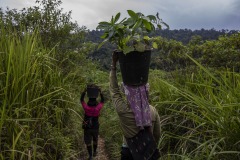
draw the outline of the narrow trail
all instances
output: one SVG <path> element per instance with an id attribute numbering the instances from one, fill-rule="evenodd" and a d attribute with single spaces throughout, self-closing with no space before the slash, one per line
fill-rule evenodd
<path id="1" fill-rule="evenodd" d="M 105 149 L 105 143 L 104 139 L 99 136 L 98 143 L 98 155 L 93 159 L 96 160 L 109 160 L 108 156 Z"/>
<path id="2" fill-rule="evenodd" d="M 105 143 L 104 139 L 99 136 L 98 139 L 98 146 L 97 151 L 98 153 L 96 157 L 93 157 L 93 160 L 109 160 L 107 153 L 105 149 Z M 77 160 L 88 160 L 88 155 L 86 150 L 85 155 L 81 155 L 83 156 Z"/>

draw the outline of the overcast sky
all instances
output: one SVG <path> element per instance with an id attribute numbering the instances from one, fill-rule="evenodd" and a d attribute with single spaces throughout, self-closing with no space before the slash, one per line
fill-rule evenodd
<path id="1" fill-rule="evenodd" d="M 146 15 L 152 14 L 155 15 L 158 11 L 160 16 L 170 27 L 170 29 L 203 29 L 201 28 L 208 29 L 214 28 L 218 30 L 225 29 L 233 29 L 240 30 L 240 0 L 62 0 L 63 4 L 59 7 L 64 9 L 64 12 L 72 11 L 72 21 L 77 21 L 80 26 L 86 26 L 89 30 L 95 29 L 99 21 L 109 21 L 112 15 L 114 15 L 118 12 L 122 12 L 122 18 L 126 16 L 127 14 L 126 10 L 130 9 L 136 12 L 141 12 Z M 35 0 L 0 0 L 0 7 L 4 9 L 8 6 L 11 9 L 15 8 L 18 9 L 35 5 Z"/>

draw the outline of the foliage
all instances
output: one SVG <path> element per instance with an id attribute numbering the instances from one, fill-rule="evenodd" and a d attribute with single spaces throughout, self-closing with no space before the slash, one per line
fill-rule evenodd
<path id="1" fill-rule="evenodd" d="M 119 159 L 120 155 L 120 151 L 122 143 L 122 132 L 120 129 L 120 124 L 118 116 L 111 103 L 107 103 L 104 105 L 104 109 L 101 114 L 100 119 L 100 124 L 101 122 L 100 129 L 100 135 L 104 138 L 105 142 L 105 146 L 108 154 L 110 158 L 108 159 Z"/>
<path id="2" fill-rule="evenodd" d="M 191 40 L 193 36 L 201 36 L 201 37 L 203 41 L 210 40 L 214 40 L 218 39 L 219 36 L 224 35 L 231 36 L 229 35 L 235 34 L 239 32 L 238 30 L 227 30 L 221 29 L 223 30 L 207 29 L 203 29 L 203 28 L 199 30 L 183 29 L 178 29 L 170 30 L 166 29 L 162 30 L 158 30 L 154 33 L 149 34 L 152 36 L 160 36 L 168 39 L 169 40 L 171 39 L 182 42 L 185 45 L 187 45 Z"/>
<path id="3" fill-rule="evenodd" d="M 135 13 L 135 12 L 131 10 L 127 10 L 128 14 L 131 17 L 122 19 L 119 23 L 118 21 L 120 17 L 120 12 L 115 15 L 115 16 L 111 18 L 110 22 L 102 21 L 104 22 L 100 22 L 96 29 L 100 29 L 104 30 L 104 33 L 102 37 L 104 40 L 99 46 L 99 48 L 105 43 L 108 41 L 112 43 L 115 43 L 118 47 L 118 49 L 122 50 L 125 54 L 135 50 L 142 52 L 149 46 L 152 39 L 147 36 L 146 34 L 156 30 L 154 29 L 156 29 L 154 24 L 156 24 L 158 28 L 161 28 L 163 24 L 164 25 L 168 27 L 168 25 L 160 19 L 158 14 L 157 12 L 156 16 L 152 15 L 145 16 L 145 15 L 139 12 L 140 13 Z M 156 48 L 156 43 L 152 43 L 153 47 Z"/>
<path id="4" fill-rule="evenodd" d="M 85 87 L 88 82 L 94 82 L 101 85 L 106 100 L 106 104 L 100 118 L 100 133 L 105 139 L 110 158 L 115 159 L 119 158 L 122 139 L 119 121 L 116 114 L 109 101 L 108 82 L 108 73 L 94 64 L 96 59 L 106 70 L 110 61 L 106 55 L 115 47 L 109 43 L 99 50 L 96 58 L 92 59 L 96 45 L 85 40 L 87 33 L 84 27 L 80 28 L 70 21 L 70 12 L 62 14 L 62 10 L 58 8 L 62 1 L 44 1 L 39 2 L 39 7 L 28 8 L 18 12 L 14 10 L 0 11 L 1 34 L 0 45 L 0 148 L 0 159 L 77 159 L 83 151 L 82 133 L 81 124 L 83 111 L 79 104 L 80 91 Z M 209 41 L 214 35 L 231 33 L 227 31 L 220 32 L 201 30 L 197 31 L 181 30 L 161 30 L 163 35 L 167 35 L 171 38 L 153 37 L 159 48 L 153 52 L 151 67 L 157 70 L 150 70 L 149 81 L 151 87 L 150 94 L 151 102 L 157 109 L 161 117 L 161 139 L 158 146 L 161 150 L 162 155 L 161 159 L 239 159 L 239 132 L 240 125 L 239 116 L 239 88 L 240 84 L 239 65 L 239 33 L 221 36 L 213 41 Z M 94 31 L 96 36 L 104 32 Z M 155 34 L 159 34 L 160 30 L 156 30 Z M 100 38 L 93 42 L 100 42 Z M 194 33 L 202 36 L 193 36 Z"/>
<path id="5" fill-rule="evenodd" d="M 161 69 L 167 71 L 176 70 L 174 69 L 184 68 L 188 65 L 189 62 L 185 54 L 188 50 L 189 49 L 180 42 L 173 40 L 167 40 L 164 38 L 160 37 L 156 37 L 155 40 L 155 41 L 159 47 L 159 49 L 153 52 L 152 56 L 152 60 L 150 65 L 152 68 Z"/>
<path id="6" fill-rule="evenodd" d="M 220 36 L 218 40 L 216 41 L 208 41 L 199 47 L 203 48 L 202 49 L 202 55 L 200 59 L 203 64 L 206 64 L 211 67 L 215 67 L 217 68 L 224 67 L 233 69 L 238 72 L 240 71 L 240 33 L 236 34 L 234 34 L 229 37 L 225 36 Z"/>
<path id="7" fill-rule="evenodd" d="M 63 9 L 58 9 L 62 2 L 61 0 L 42 0 L 40 1 L 36 0 L 36 6 L 31 7 L 27 8 L 23 8 L 22 10 L 18 11 L 15 9 L 10 10 L 8 7 L 4 13 L 2 10 L 0 11 L 1 15 L 1 19 L 7 29 L 12 29 L 19 31 L 19 37 L 23 28 L 27 32 L 33 32 L 37 27 L 40 33 L 43 44 L 47 47 L 53 47 L 58 44 L 62 49 L 68 49 L 74 47 L 79 44 L 79 40 L 80 34 L 84 36 L 86 27 L 79 27 L 77 23 L 71 22 L 71 12 L 63 13 Z"/>
<path id="8" fill-rule="evenodd" d="M 75 140 L 68 137 L 68 135 L 72 129 L 68 127 L 70 113 L 69 108 L 74 105 L 72 96 L 63 80 L 63 76 L 55 58 L 55 51 L 44 48 L 40 40 L 38 30 L 30 34 L 26 33 L 21 37 L 15 35 L 17 34 L 7 32 L 1 24 L 0 56 L 1 58 L 0 75 L 0 94 L 1 108 L 0 112 L 1 116 L 0 123 L 0 131 L 1 139 L 0 143 L 1 151 L 0 155 L 6 159 L 26 159 L 30 156 L 37 159 L 51 159 L 66 158 L 75 154 L 75 149 L 72 144 Z"/>
<path id="9" fill-rule="evenodd" d="M 4 12 L 0 9 L 0 29 L 1 36 L 0 43 L 0 57 L 1 61 L 0 70 L 0 104 L 1 108 L 0 112 L 1 116 L 0 123 L 0 157 L 3 159 L 27 159 L 31 158 L 38 159 L 75 159 L 83 152 L 82 131 L 81 127 L 82 115 L 82 111 L 79 106 L 79 94 L 81 89 L 86 85 L 89 76 L 94 76 L 88 72 L 93 72 L 98 69 L 95 64 L 87 58 L 88 53 L 94 49 L 95 44 L 86 42 L 85 37 L 86 33 L 85 28 L 80 28 L 70 21 L 70 13 L 62 14 L 62 10 L 58 9 L 62 1 L 50 1 L 45 0 L 40 2 L 40 7 L 31 7 L 20 11 L 8 9 Z"/>
<path id="10" fill-rule="evenodd" d="M 162 69 L 166 71 L 172 71 L 178 69 L 184 69 L 191 66 L 195 66 L 195 64 L 185 55 L 188 54 L 192 57 L 197 60 L 203 65 L 208 67 L 212 67 L 217 69 L 226 68 L 233 69 L 239 73 L 239 59 L 240 51 L 239 47 L 240 39 L 239 40 L 240 34 L 234 34 L 230 36 L 221 36 L 216 40 L 203 42 L 199 36 L 193 36 L 191 40 L 188 45 L 184 45 L 178 41 L 172 40 L 167 40 L 161 37 L 155 38 L 158 45 L 160 49 L 159 49 L 153 53 L 153 58 L 151 64 L 151 68 Z"/>
<path id="11" fill-rule="evenodd" d="M 239 124 L 239 111 L 239 94 L 237 91 L 239 88 L 239 74 L 235 72 L 225 71 L 208 70 L 192 59 L 199 68 L 186 74 L 179 73 L 167 78 L 166 75 L 158 74 L 151 75 L 150 87 L 153 93 L 149 96 L 152 98 L 152 102 L 158 108 L 162 122 L 162 140 L 159 145 L 163 153 L 165 151 L 165 157 L 171 157 L 171 159 L 179 159 L 181 157 L 185 157 L 189 159 L 239 159 Z"/>

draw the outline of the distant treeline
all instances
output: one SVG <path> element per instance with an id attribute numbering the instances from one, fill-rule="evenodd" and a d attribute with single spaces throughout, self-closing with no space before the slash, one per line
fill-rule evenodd
<path id="1" fill-rule="evenodd" d="M 205 29 L 197 30 L 186 29 L 182 29 L 176 30 L 178 29 L 172 30 L 167 29 L 159 30 L 155 30 L 157 31 L 153 33 L 149 36 L 160 36 L 168 39 L 169 40 L 171 39 L 182 42 L 184 44 L 188 44 L 192 37 L 193 36 L 197 36 L 195 35 L 201 36 L 202 40 L 215 40 L 221 35 L 230 35 L 240 32 L 237 30 L 226 30 L 224 29 L 220 30 L 216 30 L 213 28 L 209 30 Z M 101 42 L 102 40 L 100 37 L 103 35 L 103 31 L 96 30 L 92 30 L 91 32 L 90 30 L 87 36 L 87 40 L 94 42 Z"/>
<path id="2" fill-rule="evenodd" d="M 234 68 L 235 71 L 239 70 L 240 52 L 240 41 L 239 39 L 240 35 L 239 31 L 235 30 L 220 30 L 218 31 L 214 29 L 206 30 L 207 29 L 195 30 L 193 31 L 189 29 L 171 30 L 166 29 L 164 30 L 158 30 L 153 34 L 148 36 L 155 37 L 159 37 L 158 45 L 159 47 L 158 49 L 153 51 L 152 54 L 151 69 L 159 69 L 167 71 L 178 69 L 183 69 L 192 65 L 191 61 L 185 56 L 187 52 L 187 54 L 197 60 L 201 63 L 206 66 L 218 68 L 224 67 L 225 68 Z M 93 59 L 98 61 L 103 68 L 108 70 L 110 65 L 111 59 L 111 53 L 117 47 L 109 43 L 107 43 L 99 49 L 95 49 L 92 53 L 89 53 L 89 58 Z M 97 44 L 102 41 L 101 36 L 104 33 L 101 31 L 97 31 L 93 30 L 88 33 L 86 37 L 86 41 L 90 41 Z"/>

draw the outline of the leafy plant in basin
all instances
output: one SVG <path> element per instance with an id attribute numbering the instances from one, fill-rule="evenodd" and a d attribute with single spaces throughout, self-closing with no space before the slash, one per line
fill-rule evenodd
<path id="1" fill-rule="evenodd" d="M 104 43 L 109 42 L 110 42 L 117 45 L 119 50 L 126 54 L 133 51 L 137 51 L 142 52 L 145 50 L 153 48 L 157 48 L 157 43 L 154 42 L 154 38 L 150 38 L 147 34 L 152 32 L 156 30 L 156 28 L 157 28 L 161 29 L 163 25 L 164 26 L 168 28 L 169 28 L 169 26 L 159 18 L 159 14 L 157 12 L 156 16 L 152 15 L 145 16 L 145 15 L 139 12 L 137 13 L 131 10 L 127 10 L 129 17 L 130 18 L 123 18 L 119 23 L 121 13 L 120 12 L 111 18 L 110 22 L 103 21 L 98 23 L 97 29 L 104 30 L 104 34 L 100 37 L 104 39 L 102 43 L 100 44 L 98 48 L 100 48 Z"/>

